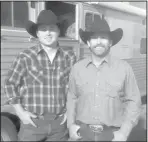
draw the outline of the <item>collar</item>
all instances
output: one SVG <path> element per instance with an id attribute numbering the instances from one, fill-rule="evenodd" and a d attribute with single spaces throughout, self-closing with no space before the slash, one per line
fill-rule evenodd
<path id="1" fill-rule="evenodd" d="M 40 45 L 42 44 L 38 44 L 36 52 L 38 53 L 36 54 L 42 53 L 40 52 L 44 50 L 44 48 Z M 59 43 L 57 43 L 57 46 L 59 46 Z M 58 49 L 59 51 L 59 48 Z"/>
<path id="2" fill-rule="evenodd" d="M 111 55 L 109 54 L 106 56 L 105 56 L 101 63 L 106 62 L 110 67 L 111 63 Z M 86 63 L 86 67 L 87 67 L 91 64 L 93 64 L 92 57 L 91 56 L 87 58 Z"/>

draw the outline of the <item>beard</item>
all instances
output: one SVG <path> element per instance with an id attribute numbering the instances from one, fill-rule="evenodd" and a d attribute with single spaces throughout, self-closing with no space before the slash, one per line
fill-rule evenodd
<path id="1" fill-rule="evenodd" d="M 110 51 L 110 47 L 106 48 L 105 46 L 101 45 L 97 45 L 92 48 L 89 48 L 92 53 L 96 56 L 102 58 L 108 55 Z M 105 49 L 104 52 L 103 52 L 100 54 L 94 51 L 97 49 L 94 49 L 98 47 L 100 47 Z"/>

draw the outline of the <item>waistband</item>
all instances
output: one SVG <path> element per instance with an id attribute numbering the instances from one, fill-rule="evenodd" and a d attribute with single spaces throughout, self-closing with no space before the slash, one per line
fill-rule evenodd
<path id="1" fill-rule="evenodd" d="M 37 118 L 52 117 L 50 118 L 54 120 L 55 119 L 56 119 L 64 114 L 65 114 L 66 110 L 65 107 L 63 107 L 60 112 L 56 114 L 54 113 L 49 112 L 45 112 L 41 114 L 40 114 L 33 112 L 30 111 L 25 108 L 23 108 L 27 111 L 28 111 L 37 116 Z"/>
<path id="2" fill-rule="evenodd" d="M 91 124 L 86 124 L 78 120 L 76 122 L 77 125 L 84 127 L 82 126 L 90 128 L 93 132 L 100 132 L 98 133 L 108 130 L 114 130 L 115 131 L 120 129 L 120 127 L 112 126 L 108 126 L 104 124 L 93 125 Z"/>
<path id="3" fill-rule="evenodd" d="M 60 113 L 56 114 L 52 113 L 44 113 L 42 114 L 32 113 L 37 116 L 36 119 L 41 119 L 48 118 L 50 120 L 55 120 L 64 115 L 64 113 Z"/>

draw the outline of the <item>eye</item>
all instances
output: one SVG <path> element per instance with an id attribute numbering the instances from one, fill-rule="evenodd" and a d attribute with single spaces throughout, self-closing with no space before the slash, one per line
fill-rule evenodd
<path id="1" fill-rule="evenodd" d="M 40 26 L 39 29 L 41 31 L 46 31 L 48 29 L 44 26 Z"/>
<path id="2" fill-rule="evenodd" d="M 106 37 L 101 37 L 101 39 L 109 39 Z"/>

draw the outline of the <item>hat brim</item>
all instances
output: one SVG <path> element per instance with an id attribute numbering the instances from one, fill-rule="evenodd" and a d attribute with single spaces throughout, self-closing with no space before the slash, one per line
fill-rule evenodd
<path id="1" fill-rule="evenodd" d="M 37 38 L 36 32 L 37 30 L 38 25 L 35 23 L 31 21 L 28 21 L 27 26 L 26 24 L 26 29 L 29 34 L 36 38 Z"/>
<path id="2" fill-rule="evenodd" d="M 122 39 L 123 35 L 123 30 L 120 28 L 117 29 L 113 31 L 106 32 L 106 34 L 108 34 L 112 41 L 112 46 L 114 46 L 116 44 Z M 80 27 L 79 32 L 80 37 L 85 44 L 87 44 L 87 42 L 90 38 L 90 36 L 91 36 L 98 33 L 98 34 L 101 32 L 97 32 L 83 31 Z"/>
<path id="3" fill-rule="evenodd" d="M 27 32 L 34 37 L 37 38 L 36 32 L 39 24 L 37 24 L 31 21 L 28 21 L 26 27 Z M 58 26 L 59 29 L 60 23 L 59 22 L 55 24 Z"/>

